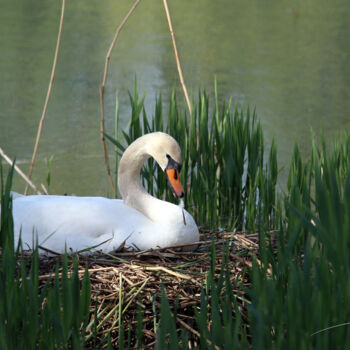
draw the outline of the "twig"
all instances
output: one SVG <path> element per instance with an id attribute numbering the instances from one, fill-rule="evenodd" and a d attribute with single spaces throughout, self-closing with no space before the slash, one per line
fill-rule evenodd
<path id="1" fill-rule="evenodd" d="M 34 191 L 34 192 L 40 195 L 42 194 L 38 189 L 31 181 L 23 172 L 17 165 L 14 165 L 14 168 L 19 175 L 25 180 L 29 187 L 30 186 Z M 14 162 L 5 154 L 1 147 L 0 148 L 0 154 L 5 160 L 7 162 L 12 166 Z"/>
<path id="2" fill-rule="evenodd" d="M 200 338 L 200 333 L 191 327 L 185 322 L 180 318 L 178 317 L 175 319 L 184 327 L 192 333 L 199 338 Z M 205 339 L 208 345 L 211 346 L 213 345 L 211 341 L 209 339 Z M 216 345 L 214 345 L 214 349 L 217 350 L 221 349 Z"/>
<path id="3" fill-rule="evenodd" d="M 106 271 L 113 271 L 113 268 L 109 267 L 101 267 L 99 268 L 94 268 L 88 269 L 89 274 L 97 272 Z M 46 274 L 43 274 L 38 277 L 40 281 L 48 278 L 52 276 L 53 274 L 54 273 L 50 273 Z M 79 269 L 78 271 L 78 275 L 84 275 L 85 271 L 85 269 Z M 70 271 L 67 273 L 69 277 L 73 275 L 73 273 L 74 272 Z M 60 278 L 62 277 L 62 273 L 60 272 L 58 275 L 59 279 Z M 42 247 L 39 248 L 43 249 Z"/>
<path id="4" fill-rule="evenodd" d="M 49 194 L 44 184 L 41 184 L 41 186 L 43 190 L 46 195 L 50 195 Z"/>
<path id="5" fill-rule="evenodd" d="M 167 2 L 167 0 L 163 0 L 165 10 L 169 26 L 169 28 L 171 36 L 174 49 L 175 59 L 176 59 L 177 67 L 181 84 L 183 89 L 186 101 L 189 111 L 191 117 L 192 113 L 191 106 L 183 76 L 181 65 L 179 59 L 179 57 L 176 44 L 175 37 L 169 10 Z"/>
<path id="6" fill-rule="evenodd" d="M 235 234 L 233 238 L 240 243 L 241 246 L 249 250 L 254 250 L 258 249 L 258 244 L 255 243 L 245 237 L 244 235 L 240 234 Z"/>
<path id="7" fill-rule="evenodd" d="M 180 318 L 178 317 L 176 318 L 179 323 L 192 333 L 199 338 L 200 338 L 200 333 L 191 327 L 185 322 Z"/>
<path id="8" fill-rule="evenodd" d="M 201 286 L 201 283 L 191 277 L 191 276 L 179 273 L 171 270 L 163 266 L 145 266 L 133 265 L 128 266 L 135 269 L 140 269 L 148 271 L 161 271 L 173 276 L 178 277 L 176 278 L 182 279 L 189 280 L 198 285 Z"/>
<path id="9" fill-rule="evenodd" d="M 62 5 L 60 21 L 58 34 L 56 48 L 51 75 L 48 89 L 44 106 L 38 129 L 33 153 L 31 163 L 30 169 L 28 174 L 28 178 L 31 179 L 31 177 L 38 149 L 39 142 L 46 113 L 51 92 L 54 79 L 57 60 L 60 45 L 61 37 L 65 7 L 65 0 L 62 0 Z M 28 183 L 24 192 L 26 196 L 28 189 Z"/>
<path id="10" fill-rule="evenodd" d="M 115 193 L 115 186 L 112 178 L 110 169 L 108 156 L 104 133 L 105 129 L 104 120 L 104 91 L 106 83 L 108 71 L 110 56 L 111 58 L 111 53 L 115 45 L 120 32 L 130 16 L 133 12 L 141 0 L 136 0 L 134 4 L 129 11 L 117 29 L 115 35 L 107 53 L 105 63 L 104 71 L 103 80 L 99 88 L 100 99 L 101 113 L 100 129 L 101 135 L 101 139 L 103 147 L 105 162 L 108 177 L 114 193 Z"/>

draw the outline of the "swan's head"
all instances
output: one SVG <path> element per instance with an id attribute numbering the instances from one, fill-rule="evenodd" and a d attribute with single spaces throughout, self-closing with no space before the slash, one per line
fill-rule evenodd
<path id="1" fill-rule="evenodd" d="M 181 158 L 181 151 L 179 146 L 175 139 L 166 133 L 160 132 L 155 132 L 143 136 L 135 140 L 125 151 L 120 161 L 118 172 L 118 186 L 124 200 L 129 201 L 130 194 L 136 182 L 139 183 L 140 173 L 142 167 L 144 163 L 149 157 L 153 157 L 166 174 L 174 196 L 180 198 L 184 196 L 184 191 L 180 182 Z"/>
<path id="2" fill-rule="evenodd" d="M 152 135 L 149 143 L 148 144 L 148 149 L 149 153 L 157 162 L 166 174 L 170 185 L 172 190 L 175 197 L 180 198 L 184 197 L 184 191 L 180 181 L 180 175 L 182 159 L 181 156 L 181 150 L 176 140 L 168 134 L 157 132 L 148 135 Z"/>

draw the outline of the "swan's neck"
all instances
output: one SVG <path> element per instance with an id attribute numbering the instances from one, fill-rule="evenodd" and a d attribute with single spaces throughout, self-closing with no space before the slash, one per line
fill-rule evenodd
<path id="1" fill-rule="evenodd" d="M 143 165 L 151 155 L 149 153 L 147 149 L 147 143 L 140 139 L 138 139 L 128 147 L 121 158 L 118 170 L 118 186 L 123 200 L 125 204 L 136 209 L 152 221 L 159 221 L 159 212 L 160 206 L 164 205 L 165 203 L 150 195 L 144 188 L 141 183 L 140 173 Z"/>

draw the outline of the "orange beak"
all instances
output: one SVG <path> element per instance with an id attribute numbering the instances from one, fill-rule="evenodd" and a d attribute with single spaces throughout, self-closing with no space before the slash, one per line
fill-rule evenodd
<path id="1" fill-rule="evenodd" d="M 182 186 L 180 180 L 179 172 L 176 169 L 172 168 L 170 169 L 166 169 L 165 171 L 167 175 L 168 179 L 169 182 L 173 192 L 174 196 L 178 198 L 182 198 L 184 195 L 184 191 Z"/>

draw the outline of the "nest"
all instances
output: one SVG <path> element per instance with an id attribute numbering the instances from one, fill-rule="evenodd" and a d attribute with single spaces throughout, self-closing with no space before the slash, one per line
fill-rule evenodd
<path id="1" fill-rule="evenodd" d="M 252 254 L 259 263 L 257 256 L 258 248 L 258 235 L 254 234 L 218 232 L 214 232 L 202 229 L 200 233 L 201 239 L 192 251 L 183 251 L 189 246 L 181 246 L 164 249 L 135 252 L 123 251 L 110 254 L 99 254 L 92 256 L 78 256 L 79 275 L 83 277 L 87 264 L 91 283 L 91 321 L 93 321 L 97 311 L 98 319 L 96 323 L 98 336 L 101 341 L 109 332 L 113 348 L 119 346 L 119 329 L 121 324 L 118 315 L 122 310 L 122 325 L 124 329 L 125 344 L 134 347 L 151 348 L 155 346 L 157 342 L 156 328 L 159 321 L 159 312 L 162 287 L 168 297 L 170 308 L 176 307 L 176 324 L 177 330 L 186 329 L 189 336 L 188 348 L 197 348 L 200 343 L 200 333 L 196 327 L 195 308 L 200 312 L 201 293 L 210 268 L 213 263 L 212 256 L 213 244 L 215 248 L 215 258 L 214 279 L 220 274 L 223 259 L 227 245 L 229 249 L 226 268 L 230 270 L 230 279 L 233 285 L 237 285 L 238 280 L 241 287 L 235 291 L 242 321 L 247 323 L 247 308 L 246 302 L 248 298 L 244 293 L 245 288 L 240 288 L 250 284 L 245 270 L 252 268 Z M 40 264 L 40 280 L 44 283 L 53 273 L 58 257 L 48 257 L 46 262 Z M 137 344 L 136 329 L 141 316 L 142 318 L 142 345 Z M 87 333 L 87 338 L 86 348 L 94 348 L 91 326 Z"/>

